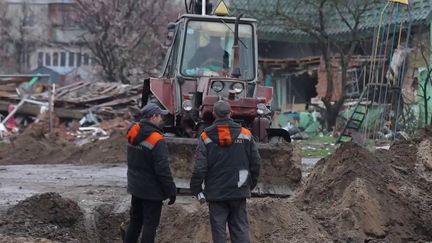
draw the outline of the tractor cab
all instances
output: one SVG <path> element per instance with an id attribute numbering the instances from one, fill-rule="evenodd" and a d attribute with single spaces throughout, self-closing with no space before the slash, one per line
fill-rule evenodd
<path id="1" fill-rule="evenodd" d="M 168 110 L 170 114 L 165 122 L 167 126 L 165 130 L 172 130 L 176 135 L 194 137 L 205 127 L 211 124 L 214 119 L 212 115 L 213 104 L 219 100 L 227 100 L 232 106 L 232 118 L 248 127 L 256 126 L 260 133 L 264 136 L 271 120 L 266 117 L 266 122 L 256 125 L 252 125 L 261 114 L 260 107 L 269 107 L 272 99 L 273 88 L 261 86 L 257 78 L 258 58 L 256 28 L 256 20 L 248 18 L 210 15 L 184 14 L 176 22 L 169 25 L 167 45 L 169 45 L 164 63 L 162 67 L 160 77 L 145 80 L 142 99 L 142 105 L 153 100 Z"/>

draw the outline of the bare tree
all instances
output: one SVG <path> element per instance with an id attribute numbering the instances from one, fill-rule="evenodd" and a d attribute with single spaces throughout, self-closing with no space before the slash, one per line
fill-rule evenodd
<path id="1" fill-rule="evenodd" d="M 32 10 L 29 8 L 28 3 L 24 1 L 21 5 L 21 10 L 22 14 L 19 18 L 18 22 L 14 26 L 16 31 L 12 32 L 11 39 L 13 43 L 15 52 L 15 60 L 19 67 L 19 72 L 24 72 L 28 70 L 30 66 L 30 54 L 34 49 L 35 44 L 31 38 L 28 29 L 32 24 L 34 18 Z"/>
<path id="2" fill-rule="evenodd" d="M 261 19 L 273 19 L 272 24 L 279 23 L 288 32 L 296 32 L 314 40 L 319 46 L 326 70 L 327 84 L 325 96 L 322 100 L 326 109 L 326 117 L 328 130 L 335 125 L 338 114 L 346 98 L 346 89 L 347 71 L 352 58 L 357 48 L 361 46 L 360 25 L 364 19 L 366 13 L 372 9 L 379 0 L 306 0 L 295 2 L 291 0 L 292 4 L 288 5 L 282 0 L 278 0 L 275 9 L 271 10 L 267 7 L 263 7 L 264 11 L 258 11 L 250 14 L 255 17 Z M 337 93 L 341 93 L 341 97 L 334 102 L 332 98 L 336 88 L 335 84 L 334 65 L 334 57 L 338 57 L 341 74 L 342 89 Z M 342 23 L 336 27 L 343 30 L 343 36 L 334 34 L 337 33 L 334 26 L 336 22 Z"/>
<path id="3" fill-rule="evenodd" d="M 48 36 L 42 31 L 46 30 L 47 22 L 37 15 L 29 1 L 23 1 L 18 4 L 14 4 L 11 8 L 6 0 L 2 0 L 0 3 L 0 53 L 4 62 L 9 62 L 13 61 L 15 64 L 11 66 L 9 72 L 17 71 L 22 73 L 28 71 L 30 67 L 30 57 L 40 43 L 45 43 Z"/>
<path id="4" fill-rule="evenodd" d="M 168 22 L 173 21 L 178 14 L 178 7 L 168 0 L 115 0 L 111 1 L 101 0 L 76 0 L 76 5 L 79 23 L 88 33 L 82 37 L 86 46 L 90 49 L 96 61 L 102 68 L 102 74 L 107 81 L 114 82 L 130 83 L 136 75 L 147 75 L 153 72 L 161 61 L 164 49 L 163 48 L 164 36 Z"/>
<path id="5" fill-rule="evenodd" d="M 10 24 L 9 19 L 5 18 L 7 9 L 7 4 L 5 0 L 0 0 L 0 66 L 5 66 L 6 60 L 8 58 L 7 51 L 8 38 L 7 37 Z"/>

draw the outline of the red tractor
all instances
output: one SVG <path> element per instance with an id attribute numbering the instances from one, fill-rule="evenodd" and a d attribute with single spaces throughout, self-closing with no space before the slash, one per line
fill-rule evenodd
<path id="1" fill-rule="evenodd" d="M 211 12 L 211 5 L 208 1 L 203 9 L 199 1 L 192 0 L 189 5 L 187 13 L 181 16 L 176 22 L 169 25 L 168 40 L 169 46 L 160 77 L 145 79 L 142 98 L 142 106 L 148 102 L 155 102 L 169 111 L 169 115 L 165 118 L 165 132 L 169 132 L 182 137 L 196 137 L 205 127 L 210 125 L 214 119 L 212 115 L 213 105 L 217 100 L 224 100 L 229 102 L 232 108 L 232 118 L 246 127 L 250 128 L 256 139 L 261 142 L 268 142 L 273 137 L 282 138 L 289 142 L 290 138 L 289 133 L 282 129 L 271 129 L 271 114 L 270 107 L 273 95 L 273 88 L 261 85 L 261 81 L 257 79 L 258 65 L 257 32 L 255 19 L 214 15 L 199 14 L 201 8 L 207 13 Z M 217 7 L 216 12 L 220 12 Z"/>

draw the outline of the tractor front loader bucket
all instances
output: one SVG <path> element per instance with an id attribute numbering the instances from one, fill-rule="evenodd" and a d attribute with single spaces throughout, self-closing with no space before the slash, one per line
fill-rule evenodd
<path id="1" fill-rule="evenodd" d="M 297 186 L 300 184 L 302 174 L 301 171 L 301 161 L 300 150 L 297 145 L 288 143 L 283 143 L 279 144 L 258 144 L 259 152 L 261 156 L 261 172 L 258 180 L 258 184 L 252 193 L 259 196 L 270 196 L 283 197 L 292 195 Z M 196 146 L 197 146 L 197 140 L 188 138 L 179 138 L 166 138 L 168 143 L 171 159 L 171 167 L 173 174 L 178 189 L 189 189 L 189 184 L 192 172 Z"/>

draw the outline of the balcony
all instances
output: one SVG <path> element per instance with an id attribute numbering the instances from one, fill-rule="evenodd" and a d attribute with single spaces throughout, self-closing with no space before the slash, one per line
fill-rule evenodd
<path id="1" fill-rule="evenodd" d="M 70 27 L 66 28 L 62 27 L 53 27 L 51 30 L 51 40 L 52 42 L 63 43 L 73 43 L 82 42 L 82 38 L 85 33 L 85 31 L 76 27 Z"/>

